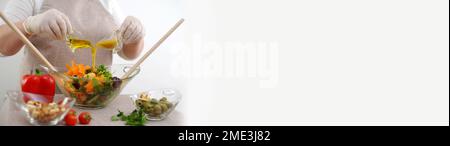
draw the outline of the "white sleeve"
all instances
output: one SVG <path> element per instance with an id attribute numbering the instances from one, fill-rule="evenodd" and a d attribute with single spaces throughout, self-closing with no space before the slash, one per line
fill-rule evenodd
<path id="1" fill-rule="evenodd" d="M 36 5 L 34 0 L 12 0 L 10 1 L 9 1 L 5 8 L 4 12 L 7 18 L 8 18 L 13 22 L 24 20 L 30 16 L 31 16 L 34 14 Z M 2 25 L 6 22 L 0 21 L 0 25 Z"/>
<path id="2" fill-rule="evenodd" d="M 13 22 L 24 20 L 30 16 L 34 15 L 34 14 L 36 11 L 36 5 L 34 0 L 10 0 L 6 5 L 5 10 L 4 8 L 4 13 L 9 20 Z M 2 19 L 0 22 L 0 25 L 6 24 L 5 23 Z M 0 57 L 2 57 L 4 56 L 0 51 Z"/>

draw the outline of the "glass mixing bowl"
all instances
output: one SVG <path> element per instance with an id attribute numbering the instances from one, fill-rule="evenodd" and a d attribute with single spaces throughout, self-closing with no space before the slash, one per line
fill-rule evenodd
<path id="1" fill-rule="evenodd" d="M 76 99 L 75 106 L 80 108 L 93 109 L 97 109 L 104 108 L 120 94 L 123 89 L 140 71 L 139 66 L 129 77 L 119 80 L 113 80 L 112 86 L 108 86 L 101 84 L 94 85 L 94 90 L 91 92 L 87 92 L 86 88 L 84 88 L 84 84 L 90 80 L 80 81 L 75 77 L 69 76 L 65 74 L 66 68 L 55 68 L 59 71 L 55 72 L 51 71 L 46 67 L 40 65 L 39 68 L 52 75 L 60 91 L 65 95 Z M 121 77 L 131 68 L 132 64 L 116 64 L 111 66 L 107 66 L 107 69 L 111 72 L 112 76 L 117 78 Z M 92 84 L 96 84 L 95 82 Z"/>

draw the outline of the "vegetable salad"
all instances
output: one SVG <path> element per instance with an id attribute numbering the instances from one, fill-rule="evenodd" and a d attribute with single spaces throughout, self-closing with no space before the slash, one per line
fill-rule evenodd
<path id="1" fill-rule="evenodd" d="M 76 101 L 78 104 L 89 105 L 101 105 L 108 101 L 111 96 L 116 89 L 119 88 L 122 82 L 119 78 L 113 77 L 111 73 L 106 66 L 102 65 L 93 68 L 87 65 L 80 64 L 76 64 L 72 61 L 72 65 L 66 65 L 67 69 L 66 75 L 71 79 L 65 81 L 64 87 L 66 91 L 70 93 L 70 96 L 77 99 Z"/>

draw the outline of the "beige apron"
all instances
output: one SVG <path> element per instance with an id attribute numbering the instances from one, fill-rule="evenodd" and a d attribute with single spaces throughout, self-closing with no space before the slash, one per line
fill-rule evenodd
<path id="1" fill-rule="evenodd" d="M 81 33 L 80 39 L 85 39 L 93 41 L 91 42 L 96 42 L 112 33 L 118 26 L 111 15 L 98 0 L 44 0 L 40 13 L 44 12 L 50 9 L 56 9 L 68 16 L 75 32 L 76 31 Z M 40 51 L 55 67 L 60 68 L 65 71 L 65 65 L 70 64 L 72 60 L 76 62 L 88 65 L 92 65 L 91 50 L 89 49 L 80 49 L 73 53 L 71 51 L 64 40 L 56 40 L 44 35 L 35 35 L 30 38 L 30 40 Z M 23 69 L 22 73 L 29 73 L 37 64 L 42 64 L 38 59 L 35 54 L 26 49 L 25 50 L 25 59 L 23 65 Z M 112 52 L 107 50 L 97 49 L 96 64 L 100 64 L 111 65 L 112 61 Z"/>

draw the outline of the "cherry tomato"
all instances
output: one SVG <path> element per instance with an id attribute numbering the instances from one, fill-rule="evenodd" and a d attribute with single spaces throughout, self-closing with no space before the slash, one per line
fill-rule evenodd
<path id="1" fill-rule="evenodd" d="M 65 120 L 65 124 L 69 126 L 75 126 L 77 122 L 77 116 L 72 114 L 70 114 L 66 115 L 66 116 L 64 120 Z"/>
<path id="2" fill-rule="evenodd" d="M 80 124 L 89 124 L 92 118 L 89 112 L 82 112 L 81 114 L 80 112 L 79 118 L 78 118 L 80 122 Z"/>

